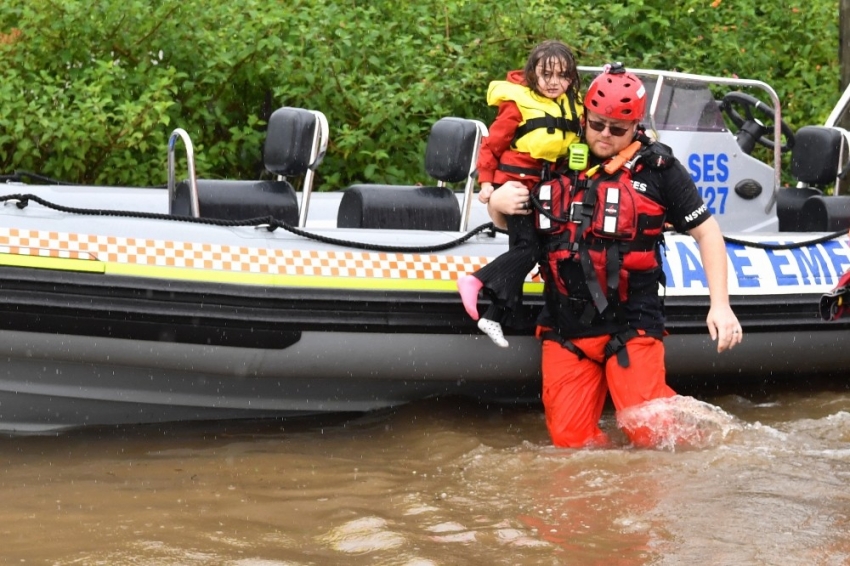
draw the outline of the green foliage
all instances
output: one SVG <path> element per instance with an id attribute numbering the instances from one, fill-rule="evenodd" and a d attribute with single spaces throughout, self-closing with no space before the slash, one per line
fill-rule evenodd
<path id="1" fill-rule="evenodd" d="M 615 42 L 610 47 L 612 53 L 622 52 L 625 61 L 639 61 L 642 68 L 655 68 L 761 80 L 771 85 L 779 96 L 788 122 L 793 125 L 823 123 L 839 94 L 838 47 L 838 0 L 784 0 L 772 3 L 737 0 L 684 0 L 674 3 L 667 0 L 644 0 L 637 5 L 633 2 L 621 2 L 619 11 L 641 12 L 640 25 L 611 26 L 608 31 Z"/>
<path id="2" fill-rule="evenodd" d="M 422 164 L 429 127 L 440 117 L 452 115 L 491 121 L 495 112 L 483 102 L 488 82 L 523 64 L 532 45 L 551 36 L 570 43 L 583 66 L 621 60 L 631 67 L 658 68 L 764 80 L 779 92 L 786 120 L 795 127 L 824 120 L 838 94 L 838 0 L 797 0 L 766 3 L 755 0 L 622 0 L 595 11 L 579 0 L 425 0 L 418 2 L 311 0 L 245 0 L 217 3 L 194 0 L 5 0 L 0 10 L 0 171 L 29 170 L 75 182 L 158 186 L 166 181 L 166 142 L 173 127 L 184 127 L 195 143 L 198 174 L 204 177 L 257 178 L 261 173 L 265 119 L 279 106 L 296 106 L 324 111 L 331 127 L 331 144 L 317 180 L 319 189 L 330 190 L 356 182 L 410 183 L 427 180 Z"/>

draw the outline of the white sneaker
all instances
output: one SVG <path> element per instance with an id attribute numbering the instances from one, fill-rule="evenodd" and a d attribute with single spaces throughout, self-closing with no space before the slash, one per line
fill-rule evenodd
<path id="1" fill-rule="evenodd" d="M 493 342 L 500 347 L 506 348 L 510 345 L 505 338 L 501 326 L 498 322 L 484 318 L 478 320 L 478 328 L 487 335 L 488 335 Z"/>

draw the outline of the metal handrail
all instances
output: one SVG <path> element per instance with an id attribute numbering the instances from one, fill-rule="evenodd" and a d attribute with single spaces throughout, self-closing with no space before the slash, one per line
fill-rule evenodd
<path id="1" fill-rule="evenodd" d="M 316 170 L 323 160 L 327 151 L 329 132 L 328 122 L 323 112 L 311 110 L 316 119 L 316 126 L 312 143 L 310 161 L 308 168 L 304 175 L 302 190 L 301 207 L 299 213 L 299 221 L 298 226 L 304 228 L 306 225 L 309 208 L 309 203 Z"/>
<path id="2" fill-rule="evenodd" d="M 489 135 L 488 127 L 482 122 L 478 120 L 469 119 L 476 127 L 476 138 L 467 178 L 464 189 L 464 195 L 461 207 L 461 211 L 459 231 L 464 232 L 468 230 L 469 221 L 474 193 L 474 189 L 476 182 L 476 170 L 481 144 L 482 138 Z"/>
<path id="3" fill-rule="evenodd" d="M 700 75 L 680 72 L 627 68 L 628 71 L 639 76 L 645 76 L 656 77 L 656 86 L 649 110 L 649 121 L 653 132 L 658 136 L 655 120 L 655 114 L 661 89 L 665 78 L 685 80 L 701 83 L 760 88 L 768 94 L 773 104 L 774 119 L 774 188 L 770 199 L 764 211 L 768 213 L 775 204 L 781 185 L 781 146 L 779 142 L 781 135 L 781 106 L 779 98 L 774 89 L 764 82 L 757 80 Z M 599 73 L 603 72 L 603 67 L 592 67 L 578 66 L 579 71 L 590 73 Z M 845 93 L 850 98 L 850 94 Z"/>
<path id="4" fill-rule="evenodd" d="M 850 103 L 850 84 L 848 84 L 837 103 L 828 117 L 824 125 L 828 127 L 832 127 L 837 126 L 845 111 Z"/>
<path id="5" fill-rule="evenodd" d="M 168 179 L 167 183 L 169 203 L 169 212 L 174 201 L 176 191 L 174 150 L 176 141 L 179 137 L 183 142 L 187 156 L 190 191 L 190 205 L 191 215 L 196 218 L 200 216 L 197 180 L 196 176 L 193 145 L 187 132 L 181 128 L 177 128 L 172 133 L 168 142 Z"/>
<path id="6" fill-rule="evenodd" d="M 847 161 L 845 161 L 844 156 L 850 153 L 850 132 L 838 126 L 831 126 L 840 132 L 842 141 L 839 148 L 838 172 L 833 190 L 833 195 L 838 197 L 843 180 L 839 175 L 850 163 L 850 155 L 848 155 Z M 849 87 L 847 92 L 850 92 L 850 88 Z"/>

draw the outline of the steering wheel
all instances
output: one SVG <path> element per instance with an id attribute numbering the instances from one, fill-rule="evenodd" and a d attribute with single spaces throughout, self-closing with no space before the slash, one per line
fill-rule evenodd
<path id="1" fill-rule="evenodd" d="M 775 142 L 772 138 L 774 117 L 774 109 L 755 97 L 739 91 L 728 92 L 719 104 L 720 109 L 739 129 L 735 135 L 740 146 L 749 154 L 756 143 L 772 150 L 775 146 Z M 780 120 L 780 127 L 785 143 L 779 147 L 781 152 L 788 152 L 793 148 L 795 140 L 793 131 L 784 120 Z M 753 110 L 756 110 L 767 119 L 769 126 L 754 117 Z M 743 116 L 738 110 L 742 110 Z"/>

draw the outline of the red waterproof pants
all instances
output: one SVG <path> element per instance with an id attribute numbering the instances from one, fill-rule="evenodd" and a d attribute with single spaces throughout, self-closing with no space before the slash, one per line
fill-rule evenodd
<path id="1" fill-rule="evenodd" d="M 605 360 L 604 349 L 611 336 L 578 338 L 571 341 L 588 357 L 581 359 L 556 341 L 544 340 L 542 344 L 542 367 L 543 387 L 542 398 L 545 410 L 547 426 L 554 445 L 561 447 L 575 447 L 603 445 L 609 441 L 598 425 L 609 390 L 615 407 L 619 410 L 658 398 L 671 397 L 676 394 L 666 383 L 663 342 L 656 338 L 641 336 L 633 338 L 626 343 L 630 363 L 628 368 L 620 367 L 616 355 Z M 635 445 L 647 444 L 646 431 L 625 431 Z"/>

